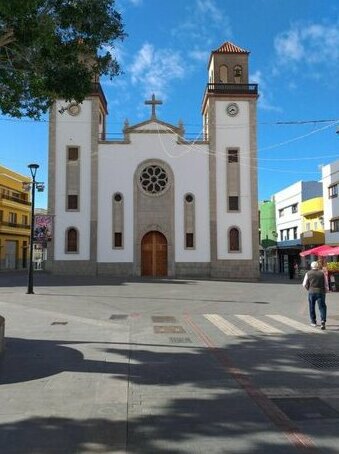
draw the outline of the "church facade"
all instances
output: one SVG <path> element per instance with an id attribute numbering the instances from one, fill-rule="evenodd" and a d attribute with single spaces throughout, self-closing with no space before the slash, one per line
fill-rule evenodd
<path id="1" fill-rule="evenodd" d="M 54 218 L 54 234 L 49 249 L 47 269 L 58 274 L 102 274 L 118 276 L 206 277 L 232 279 L 257 279 L 259 272 L 256 150 L 256 117 L 257 85 L 248 83 L 248 51 L 228 42 L 211 53 L 208 68 L 208 81 L 202 104 L 204 134 L 201 140 L 192 142 L 185 139 L 183 124 L 173 125 L 157 119 L 156 107 L 161 102 L 154 97 L 145 103 L 151 106 L 151 118 L 141 123 L 130 126 L 126 120 L 121 141 L 106 139 L 105 122 L 107 111 L 106 99 L 100 85 L 96 83 L 95 92 L 81 104 L 71 103 L 66 106 L 62 100 L 56 102 L 50 113 L 48 211 Z"/>

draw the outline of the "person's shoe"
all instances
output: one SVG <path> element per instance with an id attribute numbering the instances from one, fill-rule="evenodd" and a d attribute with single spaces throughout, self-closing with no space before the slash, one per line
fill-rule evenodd
<path id="1" fill-rule="evenodd" d="M 321 322 L 321 330 L 325 330 L 326 328 L 325 322 Z"/>
<path id="2" fill-rule="evenodd" d="M 316 323 L 312 323 L 310 324 L 312 327 L 316 327 L 318 325 Z"/>

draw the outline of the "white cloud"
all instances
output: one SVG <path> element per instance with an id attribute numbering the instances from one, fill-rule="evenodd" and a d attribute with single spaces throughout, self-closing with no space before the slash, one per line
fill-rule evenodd
<path id="1" fill-rule="evenodd" d="M 207 64 L 210 53 L 210 51 L 200 50 L 197 49 L 190 51 L 188 54 L 192 59 L 201 62 L 205 62 Z"/>
<path id="2" fill-rule="evenodd" d="M 337 24 L 311 24 L 309 25 L 295 24 L 288 30 L 281 33 L 276 37 L 274 42 L 279 64 L 289 63 L 316 64 L 337 64 L 339 57 L 339 29 Z"/>
<path id="3" fill-rule="evenodd" d="M 223 16 L 221 13 L 220 8 L 218 8 L 214 0 L 197 0 L 196 4 L 198 11 L 202 13 L 200 14 L 206 15 L 209 19 L 207 20 L 211 20 L 218 23 L 222 21 L 223 20 Z"/>
<path id="4" fill-rule="evenodd" d="M 250 75 L 250 79 L 251 83 L 257 83 L 259 86 L 259 97 L 258 106 L 264 110 L 269 111 L 278 112 L 282 112 L 282 109 L 279 107 L 274 105 L 271 100 L 271 96 L 266 93 L 270 93 L 267 82 L 261 71 L 257 70 L 256 72 Z"/>
<path id="5" fill-rule="evenodd" d="M 197 42 L 204 43 L 205 48 L 205 52 L 210 52 L 212 46 L 218 46 L 232 37 L 232 31 L 229 18 L 226 14 L 222 6 L 224 2 L 217 2 L 214 0 L 192 0 L 185 9 L 186 13 L 183 20 L 174 28 L 171 31 L 172 36 L 174 36 L 176 40 L 180 40 L 184 43 L 186 48 L 190 47 L 194 49 Z"/>
<path id="6" fill-rule="evenodd" d="M 182 64 L 182 60 L 179 53 L 171 49 L 162 49 L 156 50 L 152 44 L 145 43 L 139 51 L 129 69 L 131 76 L 132 83 L 141 87 L 143 94 L 148 96 L 152 93 L 165 98 L 170 84 L 174 80 L 184 78 L 185 72 Z"/>
<path id="7" fill-rule="evenodd" d="M 294 60 L 299 61 L 303 57 L 304 53 L 304 48 L 301 42 L 300 37 L 298 32 L 294 30 L 292 30 L 283 33 L 276 37 L 274 45 L 279 58 L 284 61 L 287 60 Z"/>
<path id="8" fill-rule="evenodd" d="M 122 64 L 126 55 L 126 52 L 122 49 L 124 49 L 122 44 L 118 42 L 113 46 L 107 45 L 103 46 L 102 50 L 111 54 L 111 56 L 117 60 L 119 64 Z"/>

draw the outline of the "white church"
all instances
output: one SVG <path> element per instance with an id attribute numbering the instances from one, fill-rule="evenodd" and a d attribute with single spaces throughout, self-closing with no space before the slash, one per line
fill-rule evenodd
<path id="1" fill-rule="evenodd" d="M 107 103 L 100 84 L 96 84 L 94 92 L 81 104 L 71 103 L 67 105 L 61 100 L 56 102 L 50 113 L 49 152 L 49 180 L 48 213 L 54 217 L 54 234 L 50 245 L 47 269 L 56 274 L 107 275 L 125 277 L 135 276 L 193 278 L 257 279 L 259 274 L 257 187 L 256 152 L 256 104 L 258 96 L 258 86 L 248 82 L 248 62 L 249 52 L 229 42 L 225 43 L 211 53 L 208 65 L 208 82 L 202 99 L 203 139 L 198 141 L 185 140 L 183 124 L 173 125 L 159 119 L 156 106 L 162 102 L 153 95 L 146 103 L 150 106 L 151 115 L 149 119 L 134 125 L 125 122 L 122 140 L 107 140 L 105 122 L 107 114 Z"/>

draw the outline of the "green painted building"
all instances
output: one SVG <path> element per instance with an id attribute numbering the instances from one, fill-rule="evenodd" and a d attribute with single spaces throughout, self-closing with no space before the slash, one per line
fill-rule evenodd
<path id="1" fill-rule="evenodd" d="M 260 234 L 260 267 L 262 271 L 273 272 L 277 272 L 277 236 L 276 227 L 275 204 L 274 200 L 266 200 L 259 203 Z"/>

